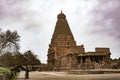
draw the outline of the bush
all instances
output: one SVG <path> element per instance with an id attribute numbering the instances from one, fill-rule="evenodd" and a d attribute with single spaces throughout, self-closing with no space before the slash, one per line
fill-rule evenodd
<path id="1" fill-rule="evenodd" d="M 2 67 L 0 67 L 0 73 L 3 73 L 5 75 L 5 79 L 7 80 L 11 80 L 12 79 L 12 75 L 10 69 Z"/>

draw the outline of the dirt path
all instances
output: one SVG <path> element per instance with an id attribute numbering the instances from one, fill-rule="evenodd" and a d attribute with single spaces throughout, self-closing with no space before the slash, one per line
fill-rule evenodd
<path id="1" fill-rule="evenodd" d="M 96 74 L 82 75 L 68 74 L 65 72 L 30 72 L 30 79 L 27 80 L 120 80 L 120 74 L 115 73 L 113 74 Z M 24 78 L 25 72 L 21 72 L 17 80 L 26 80 Z"/>

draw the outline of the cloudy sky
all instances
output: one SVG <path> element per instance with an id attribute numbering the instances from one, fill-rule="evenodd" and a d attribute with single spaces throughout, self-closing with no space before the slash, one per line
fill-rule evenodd
<path id="1" fill-rule="evenodd" d="M 67 17 L 67 19 L 75 39 L 78 45 L 84 44 L 84 45 L 86 52 L 91 51 L 95 51 L 95 47 L 109 47 L 111 50 L 112 55 L 111 56 L 112 58 L 116 58 L 120 57 L 120 0 L 0 0 L 0 27 L 3 31 L 4 30 L 10 29 L 12 31 L 17 30 L 19 34 L 21 37 L 20 45 L 21 47 L 20 51 L 23 52 L 29 49 L 33 51 L 38 56 L 42 63 L 46 63 L 47 57 L 48 44 L 50 44 L 50 42 L 55 26 L 57 19 L 57 15 L 61 12 L 59 11 L 63 10 L 63 12 Z"/>

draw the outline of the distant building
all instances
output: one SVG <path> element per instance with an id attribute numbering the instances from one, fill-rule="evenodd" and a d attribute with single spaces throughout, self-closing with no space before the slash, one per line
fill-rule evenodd
<path id="1" fill-rule="evenodd" d="M 95 52 L 85 52 L 84 45 L 79 45 L 81 46 L 76 45 L 76 41 L 74 39 L 73 35 L 71 31 L 68 23 L 66 19 L 66 17 L 62 12 L 61 10 L 61 12 L 57 17 L 58 20 L 57 20 L 53 36 L 52 35 L 51 43 L 49 45 L 48 53 L 47 57 L 48 55 L 48 61 L 47 59 L 48 65 L 48 69 L 51 70 L 61 70 L 78 69 L 86 69 L 91 68 L 89 69 L 102 68 L 110 68 L 110 57 L 111 53 L 109 48 L 95 48 Z"/>

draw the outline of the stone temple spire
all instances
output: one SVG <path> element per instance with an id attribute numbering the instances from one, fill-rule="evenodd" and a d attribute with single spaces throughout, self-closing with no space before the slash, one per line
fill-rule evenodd
<path id="1" fill-rule="evenodd" d="M 53 37 L 52 35 L 51 46 L 55 45 L 54 46 L 59 44 L 60 43 L 60 44 L 63 43 L 67 43 L 68 41 L 69 40 L 71 44 L 71 46 L 72 46 L 76 45 L 76 41 L 75 43 L 74 38 L 71 31 L 67 21 L 66 19 L 66 15 L 61 11 L 62 12 L 58 14 L 57 17 L 58 20 L 57 20 L 54 32 Z M 63 46 L 64 46 L 66 45 L 61 45 Z M 60 46 L 60 45 L 59 45 L 59 46 Z"/>

